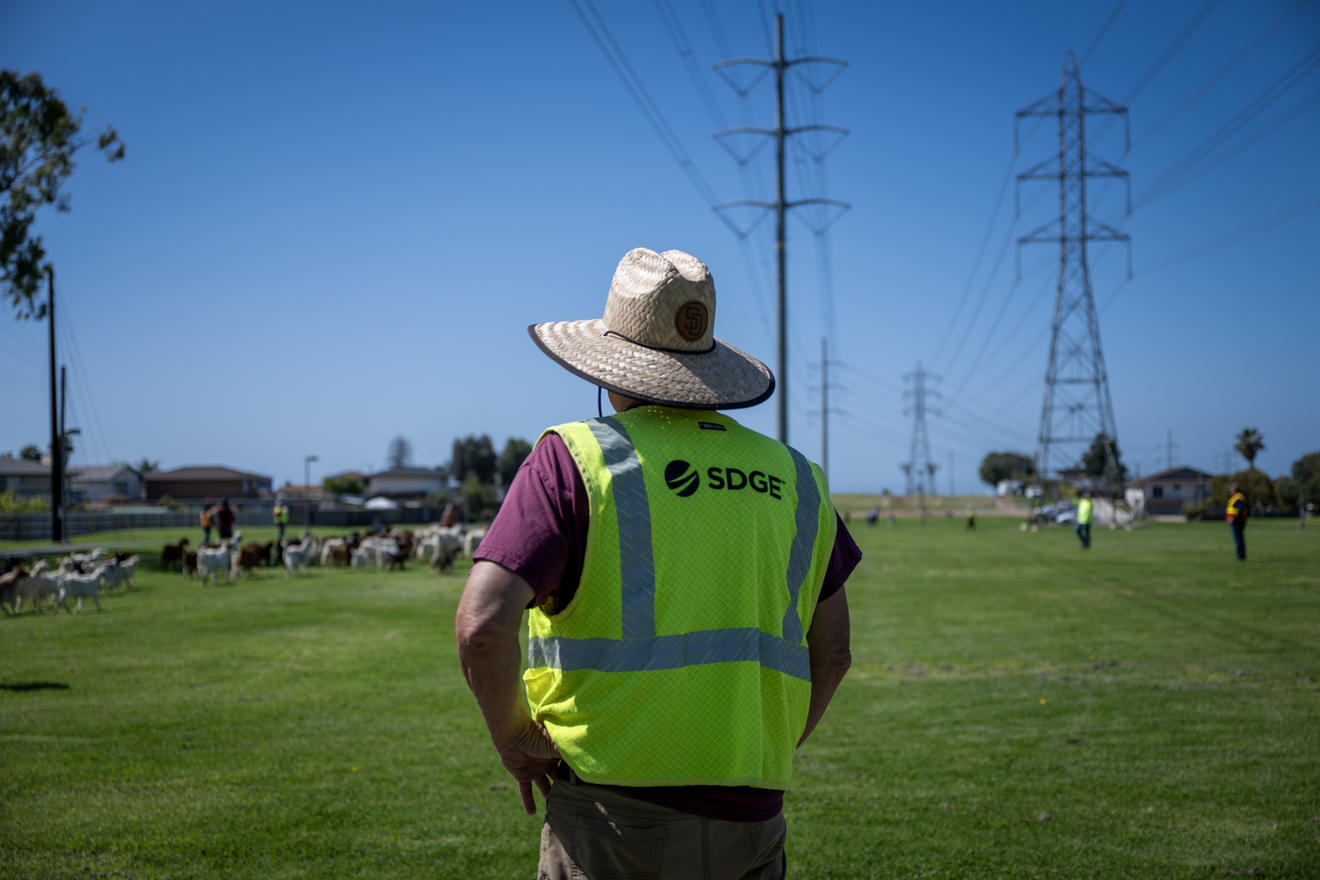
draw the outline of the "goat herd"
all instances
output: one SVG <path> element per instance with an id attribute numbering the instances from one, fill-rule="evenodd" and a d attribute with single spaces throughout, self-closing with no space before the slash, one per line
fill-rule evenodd
<path id="1" fill-rule="evenodd" d="M 308 565 L 341 566 L 362 570 L 374 568 L 379 571 L 401 569 L 410 558 L 427 563 L 432 570 L 449 571 L 460 552 L 471 557 L 486 531 L 432 525 L 416 530 L 402 530 L 364 536 L 356 532 L 343 537 L 321 538 L 306 532 L 300 540 L 243 544 L 241 530 L 229 538 L 191 551 L 187 537 L 162 548 L 160 560 L 162 570 L 179 570 L 188 578 L 198 577 L 203 584 L 246 577 L 258 567 L 283 566 L 286 578 L 305 573 Z M 26 600 L 40 613 L 43 599 L 53 598 L 52 612 L 57 613 L 62 604 L 68 612 L 67 599 L 78 599 L 72 613 L 80 611 L 84 598 L 91 598 L 100 611 L 98 590 L 115 588 L 124 583 L 132 585 L 139 556 L 112 552 L 100 548 L 84 554 L 75 553 L 60 559 L 54 571 L 44 558 L 28 568 L 15 564 L 0 575 L 0 606 L 17 616 Z"/>
<path id="2" fill-rule="evenodd" d="M 46 559 L 38 560 L 30 569 L 17 564 L 0 574 L 0 606 L 16 615 L 20 612 L 24 601 L 29 599 L 39 614 L 43 599 L 52 598 L 52 612 L 57 613 L 61 606 L 70 611 L 66 600 L 76 598 L 76 604 L 71 613 L 80 612 L 84 599 L 91 598 L 99 611 L 99 591 L 103 586 L 108 589 L 125 583 L 132 585 L 139 557 L 122 552 L 111 554 L 99 548 L 88 553 L 74 553 L 60 559 L 54 571 Z"/>

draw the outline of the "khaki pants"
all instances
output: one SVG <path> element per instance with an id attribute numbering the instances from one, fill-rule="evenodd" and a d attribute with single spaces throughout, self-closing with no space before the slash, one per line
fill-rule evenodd
<path id="1" fill-rule="evenodd" d="M 538 880 L 735 880 L 782 880 L 786 870 L 784 847 L 786 828 L 782 814 L 761 822 L 740 822 L 709 819 L 647 803 L 610 789 L 573 779 L 556 778 L 547 801 L 545 822 L 542 829 Z"/>

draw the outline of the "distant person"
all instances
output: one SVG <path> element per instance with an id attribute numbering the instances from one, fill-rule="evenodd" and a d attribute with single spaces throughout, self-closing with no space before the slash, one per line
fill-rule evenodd
<path id="1" fill-rule="evenodd" d="M 873 507 L 867 512 L 866 519 L 868 526 L 874 526 L 878 520 L 879 515 L 879 511 L 877 507 Z"/>
<path id="2" fill-rule="evenodd" d="M 378 516 L 373 519 L 371 527 L 371 533 L 374 535 L 381 535 L 384 531 L 384 524 L 381 518 Z"/>
<path id="3" fill-rule="evenodd" d="M 976 528 L 976 517 L 974 508 L 969 508 L 968 511 L 966 529 L 973 532 Z"/>
<path id="4" fill-rule="evenodd" d="M 277 529 L 277 543 L 284 540 L 285 531 L 289 520 L 289 507 L 282 501 L 277 501 L 273 511 L 273 519 Z"/>
<path id="5" fill-rule="evenodd" d="M 232 538 L 236 515 L 227 498 L 225 498 L 216 512 L 215 517 L 219 538 L 222 542 Z"/>
<path id="6" fill-rule="evenodd" d="M 1238 485 L 1231 485 L 1230 490 L 1230 496 L 1226 507 L 1225 516 L 1232 530 L 1236 551 L 1236 555 L 1239 560 L 1245 560 L 1246 556 L 1245 538 L 1244 534 L 1248 516 L 1248 506 L 1246 496 Z"/>
<path id="7" fill-rule="evenodd" d="M 441 519 L 441 525 L 446 528 L 450 528 L 457 524 L 457 517 L 455 505 L 451 502 L 447 502 L 444 508 Z"/>
<path id="8" fill-rule="evenodd" d="M 1076 531 L 1083 549 L 1089 549 L 1091 541 L 1091 528 L 1093 517 L 1093 507 L 1092 494 L 1089 490 L 1083 492 L 1077 504 L 1077 516 Z"/>
<path id="9" fill-rule="evenodd" d="M 214 510 L 211 506 L 207 506 L 202 511 L 200 517 L 200 524 L 204 534 L 202 546 L 208 545 L 211 540 L 211 531 L 214 526 Z"/>

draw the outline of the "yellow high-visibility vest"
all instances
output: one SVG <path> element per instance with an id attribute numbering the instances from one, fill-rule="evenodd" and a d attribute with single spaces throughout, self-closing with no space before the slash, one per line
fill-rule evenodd
<path id="1" fill-rule="evenodd" d="M 1231 520 L 1241 513 L 1245 504 L 1245 495 L 1240 491 L 1232 494 L 1229 499 L 1226 508 L 1226 518 Z"/>
<path id="2" fill-rule="evenodd" d="M 523 678 L 532 715 L 545 726 L 566 762 L 588 782 L 637 786 L 712 784 L 786 789 L 791 776 L 793 751 L 805 725 L 810 695 L 810 667 L 806 639 L 835 539 L 836 519 L 822 472 L 795 450 L 746 428 L 722 413 L 645 405 L 615 416 L 553 427 L 572 455 L 585 482 L 590 508 L 586 555 L 578 590 L 564 608 L 534 608 L 529 615 L 529 663 Z"/>
<path id="3" fill-rule="evenodd" d="M 1078 501 L 1077 512 L 1077 522 L 1080 524 L 1091 524 L 1093 516 L 1093 501 L 1089 498 L 1083 498 Z"/>

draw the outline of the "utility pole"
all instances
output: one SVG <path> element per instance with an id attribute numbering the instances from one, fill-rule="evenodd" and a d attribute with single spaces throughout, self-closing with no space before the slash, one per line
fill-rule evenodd
<path id="1" fill-rule="evenodd" d="M 723 75 L 723 69 L 739 64 L 755 64 L 774 69 L 776 105 L 774 129 L 742 127 L 715 133 L 715 138 L 748 133 L 773 137 L 776 147 L 776 175 L 777 193 L 775 201 L 737 200 L 715 206 L 715 210 L 744 206 L 752 206 L 776 211 L 777 321 L 777 349 L 776 374 L 778 401 L 778 440 L 788 443 L 788 400 L 789 378 L 787 343 L 787 242 L 786 216 L 789 209 L 811 204 L 831 205 L 845 211 L 851 207 L 846 203 L 831 199 L 817 198 L 789 201 L 786 196 L 785 173 L 785 146 L 787 137 L 804 132 L 826 130 L 846 137 L 847 130 L 834 126 L 812 125 L 787 128 L 784 107 L 784 77 L 788 69 L 796 65 L 810 63 L 827 63 L 846 67 L 847 63 L 837 59 L 818 57 L 784 58 L 783 14 L 776 14 L 776 53 L 773 59 L 735 59 L 718 63 L 713 67 Z M 745 164 L 751 158 L 734 155 L 739 164 Z M 744 97 L 747 92 L 730 81 L 736 90 Z"/>
<path id="2" fill-rule="evenodd" d="M 822 403 L 821 410 L 822 432 L 822 468 L 827 484 L 829 480 L 829 454 L 828 431 L 828 417 L 829 413 L 828 400 L 829 385 L 828 376 L 828 356 L 827 337 L 822 337 L 821 342 L 822 360 L 821 364 L 822 376 Z"/>
<path id="3" fill-rule="evenodd" d="M 926 415 L 928 411 L 927 396 L 939 398 L 941 393 L 927 387 L 926 380 L 942 381 L 941 377 L 925 372 L 919 361 L 916 370 L 904 376 L 904 382 L 912 382 L 913 390 L 904 392 L 904 397 L 912 399 L 913 405 L 902 412 L 913 415 L 913 431 L 909 461 L 900 466 L 907 477 L 907 495 L 913 494 L 913 474 L 916 473 L 916 491 L 920 516 L 923 523 L 925 519 L 925 503 L 924 498 L 926 486 L 933 492 L 935 488 L 935 474 L 937 467 L 931 459 L 926 424 Z"/>
<path id="4" fill-rule="evenodd" d="M 1086 117 L 1096 114 L 1121 115 L 1127 123 L 1126 109 L 1083 87 L 1075 55 L 1068 53 L 1058 90 L 1015 114 L 1015 144 L 1019 122 L 1026 117 L 1053 117 L 1058 119 L 1058 154 L 1017 176 L 1019 184 L 1025 180 L 1058 180 L 1059 216 L 1019 239 L 1019 245 L 1034 243 L 1057 243 L 1061 251 L 1049 359 L 1035 461 L 1036 475 L 1042 479 L 1075 462 L 1098 434 L 1106 441 L 1106 479 L 1111 497 L 1123 497 L 1123 478 L 1117 462 L 1117 434 L 1088 267 L 1087 244 L 1093 241 L 1129 242 L 1129 237 L 1087 215 L 1086 180 L 1093 177 L 1129 178 L 1127 172 L 1087 152 L 1085 138 Z"/>
<path id="5" fill-rule="evenodd" d="M 1166 465 L 1167 469 L 1172 470 L 1173 466 L 1173 456 L 1174 450 L 1178 445 L 1174 443 L 1171 429 L 1167 429 L 1166 450 Z"/>
<path id="6" fill-rule="evenodd" d="M 63 521 L 63 482 L 64 440 L 59 424 L 57 402 L 59 391 L 56 382 L 56 368 L 55 291 L 53 279 L 53 268 L 47 266 L 48 288 L 48 316 L 50 407 L 51 451 L 51 510 L 52 542 L 64 543 Z"/>

